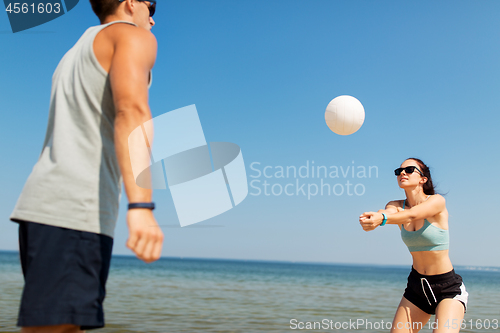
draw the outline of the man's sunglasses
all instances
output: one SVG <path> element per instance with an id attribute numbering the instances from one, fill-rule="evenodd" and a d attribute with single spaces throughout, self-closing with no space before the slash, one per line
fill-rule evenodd
<path id="1" fill-rule="evenodd" d="M 404 170 L 406 174 L 410 174 L 417 170 L 422 177 L 424 177 L 423 173 L 415 166 L 408 166 L 404 168 L 398 168 L 394 170 L 396 176 L 399 176 L 403 170 Z"/>
<path id="2" fill-rule="evenodd" d="M 145 2 L 145 1 L 149 2 L 149 6 L 148 7 L 150 15 L 148 16 L 153 17 L 154 13 L 155 13 L 156 5 L 156 0 L 135 0 L 141 2 Z M 117 0 L 120 2 L 126 1 L 124 0 Z"/>

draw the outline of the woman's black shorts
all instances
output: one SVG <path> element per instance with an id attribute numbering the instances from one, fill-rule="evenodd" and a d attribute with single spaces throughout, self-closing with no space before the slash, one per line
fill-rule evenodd
<path id="1" fill-rule="evenodd" d="M 113 241 L 111 237 L 99 234 L 63 228 L 31 222 L 19 221 L 19 241 L 21 265 L 25 281 L 17 325 L 24 327 L 69 324 L 80 326 L 82 330 L 104 327 L 104 317 L 102 304 L 105 296 L 105 285 L 109 271 Z"/>
<path id="2" fill-rule="evenodd" d="M 412 267 L 412 271 L 408 277 L 408 282 L 403 296 L 409 301 L 428 314 L 435 314 L 436 308 L 440 301 L 447 298 L 456 299 L 464 305 L 464 312 L 467 308 L 468 294 L 462 281 L 462 277 L 453 270 L 444 274 L 434 275 L 423 275 L 419 273 Z"/>

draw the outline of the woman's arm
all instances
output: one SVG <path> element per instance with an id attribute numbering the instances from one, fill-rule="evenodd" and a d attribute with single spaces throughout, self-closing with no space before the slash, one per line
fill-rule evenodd
<path id="1" fill-rule="evenodd" d="M 385 211 L 373 212 L 366 212 L 361 215 L 359 220 L 365 231 L 369 231 L 374 229 L 378 226 L 382 224 L 383 218 L 382 212 L 386 214 L 387 218 L 386 224 L 403 224 L 423 219 L 437 215 L 445 209 L 445 199 L 440 195 L 433 195 L 426 201 L 409 209 L 398 211 L 394 201 L 387 204 Z"/>
<path id="2" fill-rule="evenodd" d="M 365 231 L 369 231 L 373 230 L 382 223 L 383 219 L 382 213 L 388 214 L 393 214 L 398 212 L 398 206 L 399 206 L 397 201 L 391 201 L 387 203 L 385 209 L 381 209 L 376 212 L 365 212 L 359 216 L 359 221 Z M 382 218 L 378 224 L 374 223 L 374 215 L 380 216 Z"/>
<path id="3" fill-rule="evenodd" d="M 386 215 L 391 214 L 397 213 L 398 211 L 399 205 L 397 201 L 390 201 L 390 202 L 386 204 L 385 209 L 381 210 L 383 209 L 378 210 L 378 213 L 385 213 Z"/>

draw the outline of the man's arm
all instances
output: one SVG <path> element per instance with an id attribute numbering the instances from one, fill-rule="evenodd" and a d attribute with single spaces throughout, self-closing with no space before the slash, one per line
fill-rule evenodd
<path id="1" fill-rule="evenodd" d="M 128 139 L 131 132 L 136 128 L 152 118 L 148 103 L 148 91 L 149 75 L 156 58 L 157 45 L 154 35 L 143 29 L 129 25 L 119 24 L 110 32 L 114 46 L 114 50 L 109 73 L 116 113 L 115 124 L 115 149 L 127 196 L 130 203 L 139 202 L 152 202 L 152 190 L 137 186 L 134 178 L 128 144 Z M 132 209 L 127 212 L 127 222 L 129 230 L 129 238 L 126 245 L 144 262 L 151 262 L 156 260 L 160 257 L 163 240 L 163 234 L 156 221 L 151 210 L 147 209 Z"/>

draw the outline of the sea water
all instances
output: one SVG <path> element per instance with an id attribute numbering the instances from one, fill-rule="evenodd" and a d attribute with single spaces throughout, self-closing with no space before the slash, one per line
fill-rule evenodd
<path id="1" fill-rule="evenodd" d="M 406 279 L 412 267 L 324 264 L 231 260 L 163 258 L 152 264 L 145 264 L 134 257 L 124 256 L 113 256 L 107 286 L 107 295 L 104 303 L 106 327 L 91 332 L 289 332 L 297 331 L 310 332 L 387 332 L 406 286 Z M 465 315 L 462 332 L 500 332 L 500 268 L 455 267 L 455 271 L 462 276 L 469 295 L 468 311 Z M 0 252 L 0 332 L 15 332 L 20 330 L 15 326 L 23 284 L 23 279 L 17 252 Z M 420 332 L 431 332 L 434 315 Z"/>

